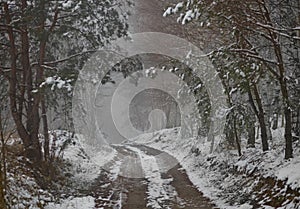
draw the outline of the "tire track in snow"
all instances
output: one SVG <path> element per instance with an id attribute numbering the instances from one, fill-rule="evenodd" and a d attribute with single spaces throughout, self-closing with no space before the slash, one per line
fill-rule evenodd
<path id="1" fill-rule="evenodd" d="M 142 168 L 140 160 L 136 153 L 130 150 L 123 146 L 117 145 L 112 146 L 117 150 L 118 153 L 113 160 L 108 163 L 104 166 L 100 176 L 94 183 L 93 187 L 91 189 L 93 192 L 92 196 L 95 196 L 96 208 L 111 209 L 142 209 L 146 208 L 146 182 L 144 178 L 126 178 L 130 175 L 133 175 L 135 177 L 139 176 L 139 177 L 143 176 Z"/>
<path id="2" fill-rule="evenodd" d="M 174 180 L 171 178 L 163 179 L 161 173 L 161 169 L 157 160 L 156 156 L 146 154 L 145 152 L 136 147 L 126 145 L 126 149 L 127 148 L 135 152 L 140 157 L 142 168 L 144 172 L 145 177 L 148 181 L 147 192 L 147 207 L 158 209 L 162 208 L 165 209 L 171 209 L 171 203 L 179 200 L 176 190 L 169 184 Z M 182 206 L 183 204 L 182 200 L 180 200 Z"/>
<path id="3" fill-rule="evenodd" d="M 94 195 L 90 195 L 95 197 L 96 208 L 113 209 L 150 209 L 179 209 L 183 208 L 196 209 L 211 209 L 215 207 L 210 200 L 204 197 L 190 181 L 185 172 L 179 164 L 171 169 L 166 166 L 170 161 L 176 159 L 169 155 L 161 151 L 144 145 L 132 143 L 114 146 L 118 152 L 117 156 L 109 163 L 105 170 L 99 178 L 93 188 Z M 128 177 L 132 173 L 136 176 L 141 176 L 141 178 Z"/>

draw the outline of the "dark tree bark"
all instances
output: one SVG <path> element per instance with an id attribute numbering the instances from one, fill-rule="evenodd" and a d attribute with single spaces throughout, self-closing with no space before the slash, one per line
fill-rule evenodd
<path id="1" fill-rule="evenodd" d="M 233 122 L 233 127 L 235 138 L 235 140 L 239 156 L 242 156 L 241 146 L 240 144 L 240 140 L 238 136 L 237 126 L 236 123 L 236 119 L 235 115 L 234 115 Z M 235 114 L 236 113 L 232 113 L 234 114 Z"/>
<path id="2" fill-rule="evenodd" d="M 6 157 L 5 146 L 4 133 L 2 127 L 2 118 L 0 118 L 0 129 L 1 145 L 0 162 L 0 208 L 6 209 L 7 208 L 6 205 L 5 195 L 6 187 Z M 0 113 L 1 115 L 1 110 Z"/>
<path id="3" fill-rule="evenodd" d="M 295 127 L 295 133 L 299 140 L 300 138 L 300 107 L 298 107 L 297 110 L 297 119 Z"/>
<path id="4" fill-rule="evenodd" d="M 285 121 L 285 135 L 284 133 L 285 139 L 285 159 L 288 159 L 293 157 L 292 135 L 292 115 L 287 84 L 286 77 L 285 67 L 284 63 L 283 54 L 281 46 L 279 42 L 279 38 L 276 32 L 275 32 L 269 28 L 267 32 L 270 38 L 277 61 L 278 74 L 277 72 L 275 75 L 279 82 L 280 87 L 283 100 L 284 109 Z M 271 26 L 273 26 L 272 21 L 271 15 L 267 7 L 267 4 L 264 0 L 262 5 L 262 9 L 265 19 L 269 22 Z"/>
<path id="5" fill-rule="evenodd" d="M 268 140 L 266 124 L 265 123 L 264 112 L 260 96 L 255 83 L 252 87 L 253 89 L 253 90 L 257 105 L 257 108 L 256 106 L 250 89 L 249 88 L 248 93 L 249 101 L 252 107 L 254 112 L 258 119 L 260 126 L 261 133 L 262 147 L 263 151 L 265 151 L 269 150 Z"/>
<path id="6" fill-rule="evenodd" d="M 10 63 L 11 61 L 11 68 L 9 80 L 8 79 L 9 85 L 9 86 L 10 109 L 13 117 L 14 122 L 15 122 L 18 133 L 20 137 L 23 141 L 25 149 L 30 146 L 30 137 L 27 131 L 22 122 L 22 110 L 19 110 L 17 106 L 17 81 L 18 83 L 17 76 L 17 54 L 18 52 L 16 48 L 15 41 L 15 37 L 14 35 L 12 26 L 8 26 L 11 24 L 11 17 L 9 11 L 8 4 L 3 2 L 3 6 L 5 14 L 4 13 L 7 26 L 7 32 L 9 39 L 10 44 L 10 48 L 9 52 L 11 57 Z"/>
<path id="7" fill-rule="evenodd" d="M 251 119 L 250 119 L 247 124 L 247 135 L 248 139 L 247 142 L 247 146 L 250 148 L 254 148 L 255 146 L 255 121 Z"/>
<path id="8" fill-rule="evenodd" d="M 42 118 L 43 125 L 44 141 L 44 160 L 47 161 L 49 160 L 49 154 L 50 156 L 49 149 L 49 133 L 47 117 L 46 112 L 46 107 L 44 95 L 41 102 Z"/>
<path id="9" fill-rule="evenodd" d="M 275 130 L 278 128 L 278 113 L 275 113 L 273 117 L 272 129 Z"/>
<path id="10" fill-rule="evenodd" d="M 6 24 L 10 45 L 10 50 L 9 50 L 11 59 L 10 60 L 11 67 L 10 76 L 8 80 L 9 86 L 9 92 L 10 108 L 16 127 L 18 133 L 23 142 L 25 150 L 25 155 L 34 162 L 38 162 L 42 159 L 41 156 L 41 148 L 39 142 L 38 134 L 39 128 L 39 103 L 36 97 L 32 96 L 32 91 L 33 87 L 31 67 L 29 61 L 29 43 L 28 32 L 26 26 L 23 26 L 21 32 L 21 52 L 18 51 L 16 45 L 16 40 L 13 29 L 11 25 L 11 15 L 7 3 L 3 3 L 4 13 Z M 25 97 L 25 92 L 26 94 L 28 103 L 27 109 L 26 128 L 24 125 L 24 120 L 22 119 L 24 107 Z M 18 81 L 18 71 L 17 66 L 19 53 L 21 53 L 22 79 Z M 25 10 L 27 4 L 25 0 L 22 0 L 22 10 Z M 20 85 L 20 93 L 17 92 Z"/>

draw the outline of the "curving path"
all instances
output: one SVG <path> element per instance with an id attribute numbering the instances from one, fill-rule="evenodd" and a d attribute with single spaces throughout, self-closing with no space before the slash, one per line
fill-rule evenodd
<path id="1" fill-rule="evenodd" d="M 111 208 L 116 209 L 120 208 L 129 209 L 143 209 L 147 208 L 160 209 L 175 209 L 179 208 L 194 209 L 209 209 L 216 208 L 208 199 L 204 197 L 202 193 L 198 191 L 188 178 L 186 173 L 173 157 L 163 152 L 143 145 L 131 144 L 120 145 L 113 147 L 119 152 L 113 161 L 107 164 L 101 174 L 91 187 L 90 190 L 95 198 L 96 208 Z M 176 165 L 172 169 L 167 169 L 166 164 Z"/>

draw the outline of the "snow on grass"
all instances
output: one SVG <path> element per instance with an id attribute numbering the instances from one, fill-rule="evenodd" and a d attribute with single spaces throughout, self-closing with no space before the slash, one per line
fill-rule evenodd
<path id="1" fill-rule="evenodd" d="M 115 157 L 117 152 L 112 147 L 108 146 L 103 146 L 96 149 L 92 147 L 85 143 L 83 139 L 77 136 L 66 146 L 63 152 L 63 159 L 64 159 L 71 163 L 73 170 L 73 174 L 75 179 L 79 181 L 87 182 L 93 180 L 98 177 L 101 172 L 101 168 Z"/>
<path id="2" fill-rule="evenodd" d="M 42 189 L 39 186 L 36 182 L 35 179 L 24 174 L 23 175 L 21 170 L 19 173 L 8 173 L 7 176 L 7 188 L 6 193 L 7 197 L 6 199 L 10 205 L 10 208 L 14 209 L 27 208 L 33 209 L 35 208 L 39 208 L 39 206 L 44 206 L 47 202 L 52 201 L 53 197 L 49 192 Z"/>
<path id="3" fill-rule="evenodd" d="M 300 163 L 299 159 L 295 160 L 291 160 L 285 167 L 282 167 L 275 173 L 278 178 L 282 180 L 286 180 L 287 178 L 287 183 L 293 188 L 299 187 L 300 183 L 300 175 L 299 177 L 300 169 Z"/>
<path id="4" fill-rule="evenodd" d="M 57 198 L 47 191 L 40 188 L 35 179 L 32 170 L 24 164 L 30 160 L 20 156 L 15 159 L 11 159 L 8 163 L 9 172 L 7 174 L 7 183 L 8 189 L 6 192 L 8 197 L 7 200 L 13 209 L 26 208 L 34 209 L 46 206 L 47 209 L 63 209 L 74 208 L 83 209 L 94 208 L 94 200 L 90 197 L 70 197 L 66 199 L 60 199 L 61 203 L 58 204 L 53 201 Z M 85 186 L 99 176 L 102 167 L 108 162 L 115 157 L 117 152 L 110 146 L 103 146 L 96 151 L 86 144 L 84 140 L 78 136 L 73 137 L 70 132 L 62 130 L 50 131 L 50 142 L 51 154 L 57 157 L 62 157 L 71 167 L 67 166 L 65 172 L 68 173 L 72 181 L 76 183 L 76 186 L 84 185 Z M 10 141 L 11 145 L 12 146 L 16 147 L 16 145 L 21 143 L 21 139 L 14 139 Z M 45 142 L 42 138 L 41 143 Z M 64 188 L 62 188 L 61 193 Z"/>
<path id="5" fill-rule="evenodd" d="M 235 165 L 241 169 L 245 169 L 247 172 L 251 172 L 253 169 L 257 169 L 260 174 L 264 177 L 272 177 L 281 180 L 285 181 L 293 189 L 300 189 L 300 155 L 299 142 L 294 144 L 294 158 L 287 160 L 284 159 L 284 128 L 280 128 L 273 131 L 272 134 L 273 138 L 270 146 L 270 150 L 265 152 L 261 151 L 259 144 L 258 144 L 257 148 L 247 149 L 243 151 L 243 157 L 236 159 Z"/>
<path id="6" fill-rule="evenodd" d="M 94 198 L 90 196 L 85 196 L 87 197 L 69 197 L 69 198 L 64 200 L 60 203 L 51 203 L 44 208 L 46 209 L 91 209 L 95 208 L 95 205 Z"/>

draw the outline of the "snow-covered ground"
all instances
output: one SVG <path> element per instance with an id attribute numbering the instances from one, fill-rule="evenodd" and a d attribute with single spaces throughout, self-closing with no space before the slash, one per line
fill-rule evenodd
<path id="1" fill-rule="evenodd" d="M 211 143 L 203 139 L 192 138 L 183 140 L 180 136 L 180 130 L 175 128 L 159 131 L 155 133 L 144 134 L 126 143 L 132 143 L 143 144 L 166 152 L 177 159 L 186 171 L 193 184 L 220 208 L 229 209 L 241 208 L 248 209 L 252 208 L 251 202 L 254 197 L 250 195 L 255 187 L 259 183 L 257 178 L 248 179 L 247 175 L 251 175 L 254 173 L 265 178 L 271 177 L 278 180 L 282 180 L 293 189 L 299 191 L 300 185 L 300 151 L 298 142 L 295 145 L 294 158 L 288 161 L 284 160 L 283 148 L 284 149 L 283 129 L 278 129 L 273 132 L 273 140 L 270 146 L 271 150 L 267 152 L 262 152 L 260 148 L 260 142 L 258 138 L 256 148 L 243 149 L 243 156 L 239 157 L 236 150 L 221 150 L 222 138 L 216 138 L 216 149 L 213 154 L 209 153 Z M 78 138 L 64 150 L 63 158 L 69 161 L 73 165 L 74 171 L 74 178 L 80 181 L 95 179 L 98 175 L 102 166 L 116 156 L 116 150 L 110 147 L 104 148 L 102 153 L 91 156 L 87 156 L 86 151 L 91 148 Z M 143 171 L 148 182 L 148 196 L 147 198 L 148 206 L 155 208 L 160 208 L 159 203 L 169 197 L 164 187 L 167 183 L 160 177 L 159 166 L 161 162 L 157 162 L 157 158 L 146 154 L 139 149 L 131 146 L 126 147 L 137 153 L 141 160 Z M 52 209 L 61 208 L 67 208 L 69 203 L 74 208 L 82 208 L 78 201 L 83 203 L 87 201 L 87 206 L 93 201 L 90 196 L 85 198 L 81 201 L 77 197 L 70 198 L 58 204 L 51 204 Z M 292 201 L 287 198 L 281 209 L 297 208 L 300 205 Z M 119 161 L 113 165 L 111 178 L 116 177 L 120 172 L 121 161 Z M 274 208 L 267 205 L 268 199 L 266 196 L 265 200 L 260 200 L 260 207 L 269 209 Z M 280 192 L 283 193 L 287 190 L 287 186 L 285 186 Z M 233 174 L 239 170 L 240 174 Z M 245 145 L 245 139 L 241 143 Z M 232 168 L 236 168 L 232 173 Z M 243 197 L 243 193 L 248 194 Z M 248 181 L 251 183 L 243 184 Z"/>
<path id="2" fill-rule="evenodd" d="M 7 186 L 8 188 L 6 192 L 9 197 L 7 200 L 12 209 L 27 208 L 32 209 L 39 208 L 39 206 L 45 206 L 47 201 L 48 202 L 53 200 L 53 196 L 47 191 L 41 189 L 39 185 L 37 184 L 35 179 L 29 176 L 22 174 L 21 174 L 19 170 L 18 173 L 9 172 L 7 175 Z"/>
<path id="3" fill-rule="evenodd" d="M 67 170 L 70 174 L 69 178 L 77 184 L 85 184 L 93 181 L 99 176 L 104 165 L 113 160 L 110 168 L 109 181 L 113 182 L 117 180 L 124 166 L 124 159 L 120 159 L 116 147 L 129 150 L 138 155 L 144 177 L 147 181 L 147 206 L 154 208 L 162 208 L 161 203 L 169 199 L 175 199 L 177 195 L 176 191 L 170 184 L 174 179 L 162 178 L 161 175 L 173 167 L 175 163 L 166 164 L 160 159 L 160 155 L 153 155 L 142 149 L 142 145 L 163 151 L 176 158 L 187 173 L 189 178 L 194 185 L 220 208 L 229 209 L 242 208 L 247 209 L 253 208 L 253 203 L 257 202 L 260 208 L 268 208 L 293 209 L 300 208 L 299 202 L 300 176 L 300 151 L 299 142 L 294 143 L 294 159 L 284 160 L 284 141 L 282 128 L 273 131 L 273 140 L 270 145 L 271 149 L 267 152 L 262 152 L 260 148 L 260 141 L 257 140 L 256 148 L 243 149 L 243 156 L 239 157 L 236 150 L 223 149 L 222 138 L 216 138 L 215 142 L 216 148 L 213 154 L 209 153 L 211 143 L 207 142 L 205 138 L 201 139 L 194 138 L 184 139 L 180 138 L 180 129 L 176 128 L 141 135 L 120 145 L 111 147 L 107 146 L 102 148 L 100 152 L 92 153 L 93 148 L 88 146 L 80 137 L 71 138 L 66 132 L 58 131 L 56 140 L 57 152 L 70 166 Z M 31 205 L 31 209 L 47 204 L 46 209 L 57 209 L 61 208 L 86 209 L 93 208 L 96 201 L 93 196 L 81 194 L 72 196 L 68 195 L 58 200 L 49 193 L 41 189 L 32 177 L 10 173 L 9 178 L 13 190 L 25 205 Z M 272 196 L 280 196 L 280 207 L 272 207 Z M 245 139 L 242 139 L 242 144 L 245 148 Z M 98 196 L 98 200 L 107 198 Z M 64 148 L 62 152 L 57 151 L 62 147 Z M 291 189 L 296 192 L 292 195 Z M 30 191 L 34 188 L 34 192 Z"/>
<path id="4" fill-rule="evenodd" d="M 27 159 L 21 156 L 14 159 L 13 157 L 8 164 L 9 171 L 7 174 L 7 182 L 8 186 L 7 195 L 9 195 L 8 201 L 12 208 L 28 208 L 33 209 L 43 207 L 47 205 L 46 209 L 85 209 L 94 208 L 94 198 L 90 196 L 80 197 L 75 197 L 71 194 L 76 193 L 76 189 L 68 188 L 64 191 L 67 188 L 58 188 L 63 191 L 59 191 L 60 195 L 66 197 L 55 197 L 48 191 L 41 188 L 34 177 L 33 171 L 26 165 Z M 102 146 L 101 149 L 96 152 L 87 154 L 87 152 L 93 149 L 81 138 L 77 136 L 73 137 L 71 133 L 63 130 L 56 130 L 50 132 L 50 154 L 63 160 L 62 166 L 68 165 L 68 166 L 61 168 L 67 178 L 68 184 L 66 187 L 86 187 L 91 182 L 92 182 L 100 175 L 101 169 L 105 164 L 113 159 L 117 152 L 111 146 Z M 14 146 L 22 142 L 18 139 L 14 139 L 9 142 L 9 146 Z M 61 182 L 54 182 L 55 186 L 62 187 Z M 71 189 L 71 193 L 68 195 L 69 189 Z M 41 141 L 43 144 L 43 139 Z"/>
<path id="5" fill-rule="evenodd" d="M 142 167 L 146 178 L 149 182 L 148 187 L 148 198 L 147 196 L 148 202 L 147 206 L 158 209 L 162 208 L 161 205 L 162 202 L 168 200 L 176 195 L 176 193 L 170 194 L 166 189 L 166 187 L 172 187 L 169 184 L 172 179 L 162 179 L 159 164 L 158 166 L 157 158 L 153 156 L 149 155 L 146 154 L 139 149 L 134 147 L 129 147 L 129 150 L 130 149 L 138 154 L 141 160 Z M 167 189 L 176 192 L 175 189 L 171 189 L 169 188 Z M 164 209 L 171 209 L 168 207 Z"/>
<path id="6" fill-rule="evenodd" d="M 81 137 L 75 136 L 75 137 L 66 147 L 63 151 L 62 156 L 64 160 L 68 161 L 72 165 L 72 169 L 71 173 L 74 174 L 74 180 L 81 182 L 89 182 L 93 180 L 99 176 L 102 167 L 116 156 L 116 150 L 109 146 L 103 146 L 95 151 L 94 152 L 94 148 L 89 146 Z"/>
<path id="7" fill-rule="evenodd" d="M 94 199 L 94 198 L 90 196 L 85 196 L 87 197 L 70 197 L 64 200 L 60 203 L 51 203 L 44 208 L 46 209 L 94 209 L 95 204 Z"/>
<path id="8" fill-rule="evenodd" d="M 194 138 L 188 139 L 181 139 L 178 134 L 179 130 L 175 129 L 163 130 L 154 134 L 145 134 L 132 140 L 138 143 L 142 143 L 154 148 L 165 151 L 176 158 L 187 172 L 191 181 L 197 186 L 199 190 L 216 203 L 219 208 L 253 208 L 250 204 L 252 196 L 250 195 L 243 200 L 238 201 L 238 195 L 245 193 L 249 194 L 258 182 L 252 178 L 253 184 L 249 185 L 245 184 L 243 187 L 235 188 L 234 185 L 247 180 L 247 174 L 255 173 L 265 178 L 270 177 L 279 180 L 286 181 L 286 185 L 282 191 L 283 193 L 288 189 L 287 185 L 293 189 L 299 191 L 300 183 L 300 155 L 299 142 L 295 143 L 294 158 L 290 160 L 284 160 L 283 147 L 284 142 L 283 135 L 283 129 L 278 129 L 273 132 L 273 140 L 270 151 L 263 153 L 260 148 L 260 144 L 258 139 L 257 148 L 243 149 L 243 156 L 239 157 L 236 150 L 227 151 L 219 149 L 218 146 L 213 154 L 209 154 L 210 146 L 210 142 L 207 142 L 206 139 L 198 139 Z M 296 203 L 300 198 L 291 201 L 288 197 L 281 208 L 300 208 L 300 205 Z M 268 203 L 268 197 L 265 200 L 260 202 L 262 208 L 274 208 L 263 204 Z M 242 174 L 236 175 L 229 171 L 233 167 Z M 216 144 L 222 141 L 219 137 Z M 229 187 L 237 191 L 230 191 Z"/>

